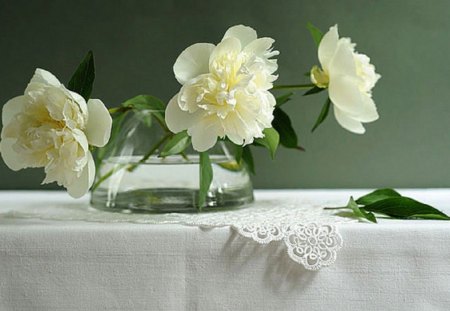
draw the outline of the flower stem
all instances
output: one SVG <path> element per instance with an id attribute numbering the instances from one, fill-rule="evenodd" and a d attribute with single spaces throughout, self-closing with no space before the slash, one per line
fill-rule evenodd
<path id="1" fill-rule="evenodd" d="M 109 108 L 108 111 L 111 115 L 119 112 L 125 112 L 131 109 L 130 107 L 126 107 L 121 106 L 117 107 Z"/>
<path id="2" fill-rule="evenodd" d="M 348 209 L 350 208 L 346 206 L 344 207 L 325 207 L 322 209 L 327 210 L 337 210 Z"/>
<path id="3" fill-rule="evenodd" d="M 132 165 L 127 168 L 128 171 L 131 172 L 136 169 L 137 166 L 147 161 L 154 152 L 167 140 L 173 135 L 172 133 L 168 133 L 158 142 L 152 146 L 150 150 L 138 161 L 138 163 Z"/>
<path id="4" fill-rule="evenodd" d="M 115 173 L 126 166 L 128 164 L 119 164 L 121 165 L 117 165 L 109 171 L 104 175 L 97 180 L 94 184 L 91 189 L 91 191 L 93 191 L 103 182 L 110 177 Z"/>
<path id="5" fill-rule="evenodd" d="M 180 153 L 180 154 L 185 161 L 190 161 L 190 160 L 185 152 L 184 152 Z"/>
<path id="6" fill-rule="evenodd" d="M 315 84 L 309 83 L 311 84 L 306 84 L 288 85 L 276 85 L 271 89 L 275 90 L 292 89 L 307 89 L 311 88 L 315 86 Z"/>

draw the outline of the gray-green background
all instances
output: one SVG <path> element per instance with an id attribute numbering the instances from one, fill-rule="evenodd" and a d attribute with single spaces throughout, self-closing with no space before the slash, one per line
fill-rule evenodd
<path id="1" fill-rule="evenodd" d="M 139 94 L 151 94 L 167 100 L 180 88 L 172 74 L 172 66 L 179 53 L 190 44 L 198 42 L 219 42 L 227 27 L 241 23 L 254 27 L 261 36 L 269 36 L 276 39 L 276 48 L 282 53 L 279 57 L 279 83 L 307 82 L 303 76 L 317 61 L 316 50 L 304 25 L 309 20 L 324 30 L 335 23 L 339 24 L 341 35 L 350 36 L 357 44 L 357 50 L 370 56 L 382 78 L 373 92 L 380 114 L 380 120 L 367 126 L 367 133 L 362 136 L 352 134 L 339 127 L 332 116 L 312 135 L 310 130 L 325 98 L 323 94 L 313 97 L 296 96 L 286 107 L 292 118 L 302 144 L 308 151 L 303 153 L 285 150 L 279 152 L 275 161 L 270 160 L 263 149 L 256 153 L 257 175 L 254 179 L 256 187 L 272 188 L 351 187 L 449 187 L 450 181 L 450 0 L 318 1 L 295 0 L 283 1 L 219 1 L 213 0 L 155 1 L 0 1 L 0 102 L 5 103 L 9 98 L 20 95 L 37 67 L 48 69 L 65 83 L 87 50 L 92 49 L 96 55 L 97 76 L 93 96 L 101 98 L 111 107 L 130 97 Z M 39 186 L 43 176 L 42 170 L 9 171 L 2 162 L 0 168 L 0 189 L 51 188 L 55 186 Z"/>

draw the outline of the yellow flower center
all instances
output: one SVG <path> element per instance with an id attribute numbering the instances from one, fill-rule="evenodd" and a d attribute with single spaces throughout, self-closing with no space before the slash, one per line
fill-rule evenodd
<path id="1" fill-rule="evenodd" d="M 222 118 L 226 118 L 229 112 L 234 110 L 236 105 L 237 105 L 236 92 L 239 87 L 246 87 L 252 78 L 253 76 L 246 71 L 245 64 L 245 55 L 242 53 L 227 53 L 212 62 L 211 66 L 211 72 L 203 82 L 200 88 L 197 89 L 197 101 L 202 108 L 217 115 Z"/>
<path id="2" fill-rule="evenodd" d="M 317 66 L 313 66 L 310 72 L 310 76 L 312 83 L 314 83 L 317 87 L 322 88 L 327 88 L 329 83 L 329 77 L 328 73 Z"/>

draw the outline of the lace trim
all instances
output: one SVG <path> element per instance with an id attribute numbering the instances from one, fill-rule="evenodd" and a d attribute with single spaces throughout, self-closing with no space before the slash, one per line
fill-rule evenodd
<path id="1" fill-rule="evenodd" d="M 328 224 L 323 225 L 314 223 L 310 223 L 305 225 L 277 226 L 271 224 L 255 225 L 248 225 L 235 229 L 242 235 L 262 244 L 266 244 L 275 241 L 283 241 L 287 248 L 287 253 L 292 260 L 302 265 L 309 270 L 318 270 L 324 266 L 328 266 L 335 262 L 336 258 L 337 252 L 342 246 L 342 239 L 335 226 Z"/>

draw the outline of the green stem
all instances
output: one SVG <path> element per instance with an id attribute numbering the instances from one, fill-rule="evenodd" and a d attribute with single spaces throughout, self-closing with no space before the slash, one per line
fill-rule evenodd
<path id="1" fill-rule="evenodd" d="M 324 207 L 324 210 L 336 210 L 349 209 L 349 207 Z"/>
<path id="2" fill-rule="evenodd" d="M 111 115 L 119 112 L 125 112 L 131 109 L 130 107 L 126 107 L 121 106 L 117 107 L 109 108 L 108 111 Z"/>
<path id="3" fill-rule="evenodd" d="M 271 89 L 275 90 L 292 89 L 308 89 L 313 87 L 316 85 L 311 83 L 312 84 L 307 84 L 289 85 L 276 85 Z"/>
<path id="4" fill-rule="evenodd" d="M 186 153 L 184 152 L 180 153 L 180 154 L 184 160 L 189 161 L 190 161 Z"/>
<path id="5" fill-rule="evenodd" d="M 104 175 L 97 180 L 94 184 L 91 189 L 91 191 L 93 191 L 97 188 L 98 188 L 100 184 L 110 177 L 115 173 L 126 166 L 126 164 L 122 164 L 114 166 L 114 168 L 109 171 Z"/>
<path id="6" fill-rule="evenodd" d="M 150 156 L 167 140 L 173 135 L 172 133 L 168 133 L 158 142 L 152 146 L 150 150 L 138 161 L 139 162 L 128 167 L 127 171 L 131 172 L 136 169 L 137 166 L 147 161 Z"/>
<path id="7" fill-rule="evenodd" d="M 170 131 L 165 123 L 165 122 L 162 121 L 158 118 L 154 116 L 154 119 L 158 120 L 157 121 L 166 133 L 171 133 L 171 131 Z"/>

